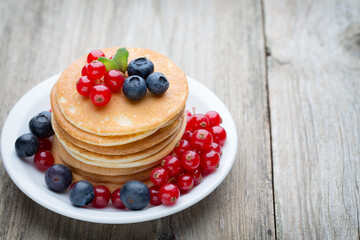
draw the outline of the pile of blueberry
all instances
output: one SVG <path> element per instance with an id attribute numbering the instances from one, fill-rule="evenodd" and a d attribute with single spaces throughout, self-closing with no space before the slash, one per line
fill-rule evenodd
<path id="1" fill-rule="evenodd" d="M 150 179 L 154 185 L 150 188 L 151 196 L 150 203 L 154 205 L 172 205 L 176 203 L 181 193 L 186 193 L 202 181 L 202 177 L 214 172 L 219 165 L 222 152 L 222 148 L 226 139 L 226 130 L 220 126 L 222 121 L 220 115 L 214 111 L 210 111 L 205 114 L 196 114 L 192 115 L 189 111 L 186 111 L 187 115 L 187 123 L 186 130 L 182 138 L 176 145 L 172 153 L 163 159 L 161 163 L 162 167 L 156 168 L 151 172 Z"/>
<path id="2" fill-rule="evenodd" d="M 125 96 L 131 100 L 138 100 L 142 98 L 146 95 L 147 89 L 155 95 L 160 95 L 166 92 L 169 86 L 169 82 L 163 74 L 158 72 L 154 72 L 154 66 L 152 62 L 145 57 L 138 58 L 133 60 L 128 64 L 128 51 L 124 48 L 120 48 L 117 53 L 108 59 L 102 51 L 98 50 L 94 50 L 89 53 L 87 58 L 87 62 L 82 69 L 81 73 L 82 77 L 77 81 L 76 86 L 78 93 L 87 97 L 89 96 L 92 102 L 97 106 L 105 106 L 110 100 L 113 93 L 120 91 L 121 87 Z M 124 79 L 125 72 L 127 71 L 129 77 Z"/>

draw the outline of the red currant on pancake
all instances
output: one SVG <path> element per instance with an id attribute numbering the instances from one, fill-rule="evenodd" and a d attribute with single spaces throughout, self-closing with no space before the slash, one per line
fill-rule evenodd
<path id="1" fill-rule="evenodd" d="M 192 176 L 189 174 L 184 174 L 180 176 L 179 177 L 177 180 L 177 184 L 176 184 L 180 190 L 185 191 L 187 191 L 193 188 L 194 184 L 194 180 Z"/>
<path id="2" fill-rule="evenodd" d="M 185 140 L 181 140 L 175 145 L 174 152 L 178 157 L 181 157 L 183 153 L 189 150 L 192 150 L 193 149 L 189 141 Z"/>
<path id="3" fill-rule="evenodd" d="M 192 132 L 190 131 L 185 131 L 182 137 L 183 140 L 186 140 L 190 142 L 191 140 Z"/>
<path id="4" fill-rule="evenodd" d="M 172 205 L 176 203 L 180 195 L 180 191 L 178 187 L 175 185 L 171 183 L 169 183 L 160 187 L 159 192 L 159 197 L 161 201 L 164 205 Z"/>
<path id="5" fill-rule="evenodd" d="M 212 134 L 214 142 L 218 143 L 221 146 L 223 146 L 225 142 L 227 136 L 226 132 L 224 128 L 220 126 L 212 126 L 210 130 Z"/>
<path id="6" fill-rule="evenodd" d="M 111 201 L 114 207 L 120 209 L 124 209 L 126 208 L 124 204 L 122 202 L 120 197 L 120 193 L 121 189 L 119 188 L 120 189 L 116 189 L 111 195 Z"/>
<path id="7" fill-rule="evenodd" d="M 208 149 L 200 154 L 200 165 L 202 169 L 202 170 L 209 171 L 215 170 L 218 166 L 220 162 L 220 155 L 216 151 L 212 149 Z"/>
<path id="8" fill-rule="evenodd" d="M 199 129 L 194 132 L 191 137 L 191 145 L 195 150 L 199 151 L 203 151 L 210 148 L 210 147 L 213 142 L 213 138 L 210 132 L 204 129 Z"/>
<path id="9" fill-rule="evenodd" d="M 95 85 L 95 81 L 91 78 L 87 76 L 83 76 L 77 81 L 76 86 L 77 90 L 80 95 L 85 96 L 89 96 L 91 90 Z"/>
<path id="10" fill-rule="evenodd" d="M 202 114 L 194 114 L 190 120 L 189 122 L 190 126 L 190 130 L 191 128 L 193 132 L 194 131 L 200 129 L 208 129 L 210 125 L 209 126 L 209 121 L 208 117 Z"/>
<path id="11" fill-rule="evenodd" d="M 35 165 L 38 169 L 42 171 L 46 170 L 54 164 L 54 158 L 51 152 L 47 150 L 40 150 L 35 154 L 34 161 Z"/>
<path id="12" fill-rule="evenodd" d="M 90 63 L 98 59 L 98 57 L 105 57 L 105 55 L 102 51 L 98 50 L 93 50 L 88 54 L 87 61 L 89 63 Z"/>
<path id="13" fill-rule="evenodd" d="M 162 203 L 160 199 L 159 198 L 159 191 L 160 187 L 154 186 L 153 186 L 149 188 L 150 194 L 150 204 L 154 205 L 155 206 L 161 205 Z"/>
<path id="14" fill-rule="evenodd" d="M 111 193 L 109 189 L 105 186 L 100 185 L 94 187 L 94 198 L 92 201 L 92 203 L 93 207 L 98 208 L 102 208 L 106 207 L 110 199 L 111 195 Z"/>
<path id="15" fill-rule="evenodd" d="M 189 173 L 191 176 L 192 174 L 192 176 L 194 180 L 194 185 L 198 185 L 202 180 L 202 174 L 200 169 L 198 167 L 197 169 L 186 172 Z"/>
<path id="16" fill-rule="evenodd" d="M 89 64 L 87 68 L 88 76 L 89 76 L 94 79 L 98 79 L 102 78 L 105 74 L 106 73 L 106 69 L 105 65 L 101 62 L 97 61 L 89 63 Z"/>
<path id="17" fill-rule="evenodd" d="M 110 70 L 105 74 L 104 79 L 105 85 L 109 87 L 112 92 L 118 92 L 122 87 L 124 82 L 124 78 L 122 74 L 119 70 Z"/>
<path id="18" fill-rule="evenodd" d="M 205 114 L 208 118 L 209 120 L 210 126 L 217 126 L 221 124 L 222 122 L 222 120 L 219 114 L 215 111 L 210 111 Z"/>
<path id="19" fill-rule="evenodd" d="M 175 176 L 182 172 L 182 166 L 181 162 L 179 158 L 173 155 L 169 155 L 163 159 L 161 163 L 162 167 L 168 172 L 169 176 Z"/>
<path id="20" fill-rule="evenodd" d="M 83 68 L 82 67 L 81 75 L 84 76 L 88 75 L 87 68 L 89 64 L 87 64 L 89 63 L 85 64 Z"/>
<path id="21" fill-rule="evenodd" d="M 90 98 L 94 105 L 99 106 L 103 106 L 107 104 L 110 101 L 112 94 L 110 90 L 107 86 L 103 85 L 97 85 L 93 87 L 90 92 Z"/>
<path id="22" fill-rule="evenodd" d="M 39 150 L 49 150 L 49 152 L 52 148 L 52 143 L 49 138 L 38 138 L 39 144 Z"/>
<path id="23" fill-rule="evenodd" d="M 184 169 L 189 170 L 194 170 L 198 167 L 200 163 L 200 159 L 199 154 L 194 151 L 190 150 L 182 154 L 181 158 L 181 162 Z"/>
<path id="24" fill-rule="evenodd" d="M 169 175 L 165 169 L 161 167 L 157 168 L 156 168 L 151 172 L 150 179 L 155 186 L 161 186 L 165 184 L 169 181 Z"/>

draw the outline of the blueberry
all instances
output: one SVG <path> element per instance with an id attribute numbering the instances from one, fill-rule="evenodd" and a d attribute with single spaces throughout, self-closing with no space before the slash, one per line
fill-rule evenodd
<path id="1" fill-rule="evenodd" d="M 154 66 L 152 62 L 148 59 L 146 57 L 143 57 L 132 60 L 127 67 L 128 75 L 131 76 L 136 75 L 140 76 L 145 79 L 147 78 L 147 76 L 153 72 L 154 72 Z"/>
<path id="2" fill-rule="evenodd" d="M 15 148 L 16 152 L 19 157 L 29 157 L 33 155 L 38 151 L 39 147 L 39 143 L 38 139 L 35 135 L 31 133 L 21 135 L 16 141 L 15 144 Z"/>
<path id="3" fill-rule="evenodd" d="M 40 113 L 37 115 L 46 116 L 51 122 L 51 112 L 47 111 L 44 111 Z"/>
<path id="4" fill-rule="evenodd" d="M 154 72 L 149 75 L 146 80 L 146 84 L 149 91 L 156 95 L 160 95 L 166 92 L 169 87 L 169 82 L 165 76 L 162 73 L 158 72 Z"/>
<path id="5" fill-rule="evenodd" d="M 91 183 L 85 180 L 82 180 L 75 183 L 70 190 L 70 195 L 69 197 L 71 202 L 74 206 L 81 207 L 87 205 L 92 202 L 93 199 L 95 195 L 94 194 L 94 188 Z"/>
<path id="6" fill-rule="evenodd" d="M 142 98 L 146 95 L 147 89 L 145 80 L 142 77 L 134 75 L 135 76 L 131 76 L 125 79 L 122 89 L 123 89 L 123 92 L 128 99 L 133 100 L 138 100 Z"/>
<path id="7" fill-rule="evenodd" d="M 51 113 L 49 116 L 49 113 L 42 112 L 35 116 L 30 120 L 29 125 L 30 131 L 38 137 L 43 138 L 49 137 L 53 135 L 54 133 L 51 123 Z"/>
<path id="8" fill-rule="evenodd" d="M 120 192 L 120 196 L 121 200 L 126 207 L 131 210 L 140 210 L 146 207 L 150 202 L 150 192 L 147 186 L 143 183 L 139 181 L 135 181 L 131 180 L 133 181 L 129 181 L 123 185 Z"/>
<path id="9" fill-rule="evenodd" d="M 65 190 L 68 186 L 69 187 L 72 181 L 72 173 L 70 169 L 64 165 L 60 164 L 56 164 L 48 168 L 45 174 L 45 181 L 50 190 L 57 192 L 61 192 Z"/>

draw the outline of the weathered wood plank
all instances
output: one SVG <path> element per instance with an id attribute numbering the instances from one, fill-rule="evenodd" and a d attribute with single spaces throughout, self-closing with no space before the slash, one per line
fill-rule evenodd
<path id="1" fill-rule="evenodd" d="M 62 70 L 75 59 L 92 49 L 119 45 L 151 48 L 167 55 L 189 75 L 202 82 L 215 92 L 225 103 L 232 113 L 238 126 L 239 140 L 239 148 L 236 162 L 232 171 L 224 182 L 213 194 L 194 206 L 180 213 L 162 219 L 139 224 L 119 225 L 94 224 L 73 220 L 51 212 L 38 205 L 21 193 L 11 181 L 0 161 L 0 239 L 115 239 L 119 238 L 134 239 L 224 239 L 274 238 L 275 232 L 273 210 L 270 148 L 269 125 L 268 121 L 265 70 L 265 60 L 261 5 L 261 1 L 131 1 L 44 1 L 26 0 L 12 1 L 0 1 L 0 53 L 4 60 L 0 65 L 2 93 L 0 97 L 0 122 L 3 123 L 8 112 L 18 99 L 35 84 Z"/>
<path id="2" fill-rule="evenodd" d="M 347 0 L 317 1 L 271 1 L 265 1 L 266 42 L 271 56 L 267 57 L 271 115 L 272 140 L 277 234 L 278 238 L 295 239 L 360 239 L 360 189 L 360 86 L 359 82 L 360 66 L 360 5 L 358 1 Z"/>

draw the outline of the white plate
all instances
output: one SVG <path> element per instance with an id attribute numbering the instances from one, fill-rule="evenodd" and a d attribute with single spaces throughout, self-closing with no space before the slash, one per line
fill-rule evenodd
<path id="1" fill-rule="evenodd" d="M 28 92 L 18 101 L 9 114 L 3 127 L 1 139 L 1 149 L 2 159 L 7 172 L 15 184 L 29 197 L 39 204 L 55 212 L 72 218 L 90 222 L 119 224 L 141 222 L 156 219 L 170 215 L 185 209 L 195 204 L 207 196 L 222 182 L 229 172 L 235 159 L 237 150 L 237 133 L 235 124 L 229 112 L 225 106 L 217 96 L 204 86 L 192 78 L 188 77 L 190 93 L 187 103 L 187 110 L 195 106 L 197 113 L 204 113 L 210 110 L 214 110 L 220 113 L 223 119 L 223 126 L 227 132 L 227 139 L 223 149 L 220 166 L 215 172 L 204 178 L 202 182 L 188 193 L 181 196 L 175 205 L 170 207 L 162 206 L 150 206 L 140 211 L 135 211 L 117 210 L 109 205 L 106 209 L 83 208 L 77 208 L 71 205 L 67 192 L 60 194 L 50 191 L 47 187 L 44 180 L 44 173 L 37 170 L 32 163 L 21 160 L 15 153 L 14 144 L 17 138 L 23 134 L 29 132 L 28 123 L 33 116 L 42 111 L 50 109 L 50 90 L 60 75 L 55 75 L 39 84 Z"/>

